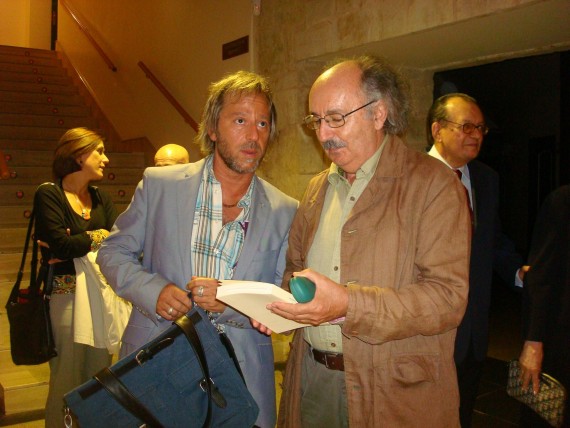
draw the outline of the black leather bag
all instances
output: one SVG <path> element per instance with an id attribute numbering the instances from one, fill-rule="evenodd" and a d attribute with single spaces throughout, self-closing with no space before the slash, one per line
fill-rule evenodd
<path id="1" fill-rule="evenodd" d="M 89 381 L 66 394 L 64 398 L 67 405 L 65 420 L 66 426 L 72 426 L 72 416 L 82 428 L 94 428 L 103 427 L 114 428 L 146 426 L 154 428 L 231 427 L 239 428 L 252 427 L 257 419 L 259 409 L 243 380 L 231 343 L 223 341 L 226 337 L 218 332 L 202 309 L 195 309 L 179 318 L 166 331 L 110 367 L 100 371 Z"/>
<path id="2" fill-rule="evenodd" d="M 10 341 L 12 361 L 17 365 L 35 365 L 45 363 L 57 355 L 54 342 L 49 311 L 49 300 L 52 288 L 53 274 L 53 265 L 42 265 L 38 272 L 38 245 L 35 238 L 33 244 L 30 282 L 27 289 L 21 289 L 21 285 L 25 263 L 34 222 L 34 212 L 32 211 L 30 219 L 20 267 L 17 278 L 9 297 L 6 307 L 10 328 Z"/>

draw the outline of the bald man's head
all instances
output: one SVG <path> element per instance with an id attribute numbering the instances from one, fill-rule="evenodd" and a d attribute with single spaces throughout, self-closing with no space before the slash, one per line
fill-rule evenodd
<path id="1" fill-rule="evenodd" d="M 175 144 L 168 144 L 159 148 L 155 155 L 154 160 L 154 166 L 164 166 L 189 163 L 189 154 L 187 150 L 183 147 L 179 145 Z"/>

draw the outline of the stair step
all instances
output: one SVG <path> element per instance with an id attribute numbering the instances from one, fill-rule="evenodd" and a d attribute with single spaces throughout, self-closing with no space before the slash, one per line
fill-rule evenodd
<path id="1" fill-rule="evenodd" d="M 95 119 L 93 117 L 86 115 L 80 117 L 72 116 L 61 117 L 60 115 L 56 116 L 52 116 L 29 114 L 16 114 L 0 113 L 0 125 L 15 126 L 29 126 L 42 127 L 61 128 L 65 130 L 77 127 L 86 127 L 91 129 L 95 128 L 97 124 Z"/>
<path id="2" fill-rule="evenodd" d="M 38 84 L 47 83 L 45 84 L 67 85 L 71 85 L 72 81 L 70 77 L 66 75 L 58 75 L 54 74 L 48 75 L 40 75 L 36 73 L 31 72 L 25 73 L 13 71 L 2 71 L 0 68 L 0 81 L 9 82 L 24 82 Z"/>
<path id="3" fill-rule="evenodd" d="M 52 94 L 78 94 L 78 89 L 74 86 L 70 85 L 56 84 L 19 81 L 0 81 L 0 91 L 31 93 Z"/>
<path id="4" fill-rule="evenodd" d="M 0 63 L 13 64 L 17 64 L 33 66 L 52 67 L 61 67 L 61 61 L 55 56 L 26 56 L 6 54 L 0 52 Z"/>
<path id="5" fill-rule="evenodd" d="M 23 249 L 25 238 L 26 238 L 27 228 L 23 227 L 19 228 L 14 228 L 0 229 L 0 254 L 13 253 L 21 253 Z M 0 295 L 0 304 L 4 304 L 5 300 L 2 300 Z"/>
<path id="6" fill-rule="evenodd" d="M 12 362 L 9 350 L 0 351 L 0 384 L 3 388 L 5 409 L 7 416 L 23 412 L 28 412 L 45 408 L 45 403 L 47 396 L 49 380 L 49 367 L 48 363 L 35 366 L 15 366 Z"/>
<path id="7" fill-rule="evenodd" d="M 51 165 L 53 157 L 53 152 L 50 150 L 33 151 L 25 150 L 11 149 L 9 150 L 4 150 L 4 154 L 9 157 L 7 163 L 9 168 L 15 168 L 18 166 L 44 166 Z M 122 167 L 129 168 L 140 168 L 141 174 L 145 167 L 145 163 L 144 154 L 141 152 L 137 153 L 115 152 L 110 152 L 106 153 L 110 159 L 110 163 L 114 162 Z M 38 128 L 46 130 L 51 128 Z"/>
<path id="8" fill-rule="evenodd" d="M 66 70 L 61 67 L 46 66 L 42 66 L 26 64 L 4 63 L 0 62 L 0 72 L 15 72 L 25 74 L 29 74 L 39 76 L 67 76 Z"/>
<path id="9" fill-rule="evenodd" d="M 0 45 L 0 54 L 4 55 L 21 56 L 30 57 L 37 58 L 35 57 L 57 58 L 57 52 L 49 50 L 32 48 L 3 45 Z"/>
<path id="10" fill-rule="evenodd" d="M 31 115 L 42 115 L 54 117 L 79 116 L 81 117 L 90 115 L 91 111 L 90 107 L 79 105 L 73 105 L 55 106 L 47 104 L 12 102 L 5 101 L 5 102 L 0 103 L 0 113 L 8 114 Z"/>
<path id="11" fill-rule="evenodd" d="M 85 105 L 80 95 L 78 94 L 52 94 L 24 92 L 10 91 L 0 91 L 0 102 L 19 102 L 45 104 L 53 106 L 70 105 Z"/>
<path id="12" fill-rule="evenodd" d="M 24 166 L 10 167 L 9 165 L 9 170 L 14 173 L 14 177 L 7 180 L 0 180 L 0 186 L 13 184 L 26 183 L 42 183 L 48 181 L 53 181 L 51 173 L 51 166 L 42 166 L 28 167 Z M 113 163 L 118 164 L 117 158 L 114 158 L 115 152 L 106 154 L 111 158 L 111 163 L 105 168 L 104 172 L 105 176 L 104 181 L 110 184 L 130 184 L 134 186 L 141 180 L 144 169 L 139 167 L 131 168 L 115 167 L 111 166 Z"/>
<path id="13" fill-rule="evenodd" d="M 13 206 L 28 207 L 33 205 L 34 194 L 38 184 L 23 184 L 19 185 L 4 185 L 0 186 L 0 200 L 2 201 L 2 205 L 8 207 Z M 132 198 L 135 186 L 130 184 L 115 184 L 104 182 L 97 182 L 96 185 L 102 190 L 109 193 L 114 203 L 129 202 Z"/>
<path id="14" fill-rule="evenodd" d="M 58 141 L 65 132 L 65 130 L 60 128 L 44 127 L 20 126 L 14 126 L 0 125 L 0 139 L 10 139 L 14 140 L 25 139 L 35 139 L 42 140 L 49 139 Z"/>
<path id="15" fill-rule="evenodd" d="M 25 212 L 31 210 L 31 206 L 6 206 L 2 205 L 0 208 L 0 228 L 25 227 L 28 225 L 28 218 L 25 217 Z M 131 200 L 123 200 L 127 198 L 123 198 L 120 200 L 114 202 L 116 208 L 119 213 L 125 210 Z"/>
<path id="16" fill-rule="evenodd" d="M 22 253 L 8 253 L 0 255 L 0 283 L 5 282 L 11 283 L 13 285 L 17 277 L 18 272 L 21 261 Z M 23 272 L 26 273 L 26 276 L 29 280 L 30 264 L 30 260 L 27 260 Z M 4 307 L 6 300 L 2 302 L 2 310 L 5 310 Z M 26 281 L 25 279 L 22 281 Z"/>

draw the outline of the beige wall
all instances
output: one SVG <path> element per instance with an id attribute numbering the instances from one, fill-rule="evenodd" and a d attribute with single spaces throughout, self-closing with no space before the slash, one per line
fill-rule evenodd
<path id="1" fill-rule="evenodd" d="M 0 0 L 0 45 L 36 48 L 41 49 L 50 49 L 51 26 L 51 0 Z"/>
<path id="2" fill-rule="evenodd" d="M 465 0 L 304 0 L 270 1 L 264 0 L 262 14 L 258 22 L 257 35 L 258 71 L 270 76 L 274 85 L 280 117 L 280 140 L 268 153 L 262 172 L 273 183 L 295 197 L 300 197 L 310 177 L 328 165 L 316 143 L 314 135 L 304 130 L 300 124 L 306 110 L 308 92 L 313 81 L 327 61 L 340 54 L 344 56 L 355 54 L 369 53 L 385 56 L 394 64 L 400 66 L 410 79 L 415 110 L 406 139 L 411 147 L 422 151 L 425 147 L 424 121 L 426 113 L 432 101 L 434 71 L 450 68 L 456 68 L 531 54 L 561 46 L 553 40 L 570 41 L 569 18 L 569 2 L 565 0 L 499 0 L 487 1 Z"/>
<path id="3" fill-rule="evenodd" d="M 157 147 L 167 143 L 178 143 L 188 148 L 194 161 L 199 157 L 197 147 L 191 143 L 195 133 L 148 79 L 137 64 L 142 60 L 195 121 L 199 121 L 209 83 L 229 71 L 251 67 L 251 54 L 246 54 L 222 62 L 222 44 L 250 34 L 253 16 L 251 0 L 210 0 L 206 2 L 195 0 L 170 0 L 166 1 L 144 0 L 66 0 L 89 27 L 93 36 L 117 67 L 117 72 L 112 72 L 98 55 L 61 5 L 59 9 L 58 45 L 71 59 L 95 93 L 98 103 L 123 139 L 146 137 Z"/>

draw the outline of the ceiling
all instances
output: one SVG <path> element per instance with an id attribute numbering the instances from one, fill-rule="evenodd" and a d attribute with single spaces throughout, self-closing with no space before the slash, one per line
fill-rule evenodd
<path id="1" fill-rule="evenodd" d="M 529 56 L 570 49 L 570 0 L 550 0 L 529 5 L 436 28 L 361 46 L 342 53 L 351 55 L 374 52 L 387 58 L 393 63 L 409 67 L 435 71 L 476 65 L 524 56 Z"/>

